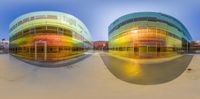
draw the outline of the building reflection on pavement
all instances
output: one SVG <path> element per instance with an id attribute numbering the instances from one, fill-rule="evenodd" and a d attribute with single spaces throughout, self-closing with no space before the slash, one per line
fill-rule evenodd
<path id="1" fill-rule="evenodd" d="M 163 58 L 161 62 L 158 61 L 161 59 L 153 59 L 156 61 L 153 63 L 149 63 L 148 65 L 148 59 L 147 61 L 143 60 L 144 61 L 128 59 L 111 55 L 107 53 L 101 53 L 101 57 L 104 63 L 112 74 L 118 78 L 122 80 L 130 83 L 148 85 L 159 84 L 171 81 L 178 77 L 180 75 L 185 71 L 189 64 L 192 59 L 193 55 L 183 55 L 170 60 L 164 59 Z M 163 61 L 163 60 L 167 60 L 168 61 Z"/>

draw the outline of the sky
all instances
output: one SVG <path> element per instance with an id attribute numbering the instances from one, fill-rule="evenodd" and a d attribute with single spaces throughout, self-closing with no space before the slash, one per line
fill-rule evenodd
<path id="1" fill-rule="evenodd" d="M 93 41 L 102 40 L 108 40 L 108 26 L 114 21 L 118 18 L 122 16 L 130 13 L 141 12 L 149 12 L 147 11 L 156 12 L 160 12 L 174 17 L 183 23 L 190 33 L 194 41 L 195 40 L 200 40 L 200 1 L 196 0 L 2 0 L 0 3 L 0 39 L 4 38 L 9 39 L 9 25 L 13 20 L 19 16 L 30 12 L 37 11 L 59 11 L 67 13 L 72 15 L 80 19 L 86 26 L 90 32 Z"/>

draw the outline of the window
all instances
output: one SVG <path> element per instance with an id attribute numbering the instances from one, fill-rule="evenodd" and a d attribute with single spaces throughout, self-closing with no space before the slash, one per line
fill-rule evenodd
<path id="1" fill-rule="evenodd" d="M 45 33 L 57 33 L 57 27 L 51 26 L 47 26 L 47 31 L 46 29 Z"/>
<path id="2" fill-rule="evenodd" d="M 45 19 L 47 17 L 44 15 L 38 15 L 40 16 L 35 16 L 35 19 Z"/>
<path id="3" fill-rule="evenodd" d="M 70 18 L 66 18 L 66 21 L 70 24 L 76 26 L 76 20 Z"/>
<path id="4" fill-rule="evenodd" d="M 33 34 L 34 32 L 35 34 L 35 28 L 30 28 L 29 31 L 29 33 Z"/>
<path id="5" fill-rule="evenodd" d="M 30 16 L 30 21 L 34 20 L 35 18 L 33 15 L 31 18 Z"/>
<path id="6" fill-rule="evenodd" d="M 157 48 L 155 47 L 148 47 L 148 52 L 157 52 Z"/>
<path id="7" fill-rule="evenodd" d="M 53 15 L 47 15 L 47 19 L 57 19 L 57 16 Z"/>
<path id="8" fill-rule="evenodd" d="M 29 21 L 29 18 L 25 18 L 24 20 L 23 18 L 23 23 L 25 23 Z"/>
<path id="9" fill-rule="evenodd" d="M 39 33 L 45 33 L 46 30 L 46 26 L 40 26 L 35 28 L 36 31 L 34 32 Z"/>
<path id="10" fill-rule="evenodd" d="M 47 30 L 57 30 L 57 27 L 51 26 L 47 26 Z"/>
<path id="11" fill-rule="evenodd" d="M 21 22 L 18 22 L 18 26 L 22 24 L 23 21 L 19 21 Z"/>
<path id="12" fill-rule="evenodd" d="M 37 46 L 37 53 L 44 53 L 44 46 Z"/>
<path id="13" fill-rule="evenodd" d="M 64 35 L 71 37 L 72 37 L 72 32 L 70 30 L 64 29 Z"/>
<path id="14" fill-rule="evenodd" d="M 29 33 L 29 29 L 27 29 L 23 31 L 24 34 L 28 34 Z"/>
<path id="15" fill-rule="evenodd" d="M 58 28 L 58 33 L 63 34 L 64 33 L 64 29 L 62 28 Z"/>
<path id="16" fill-rule="evenodd" d="M 50 47 L 51 46 L 48 46 L 47 53 L 58 53 L 59 49 L 58 51 L 58 47 L 54 46 Z"/>

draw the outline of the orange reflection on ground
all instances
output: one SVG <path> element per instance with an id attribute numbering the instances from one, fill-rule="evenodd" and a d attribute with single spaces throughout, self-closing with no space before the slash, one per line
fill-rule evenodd
<path id="1" fill-rule="evenodd" d="M 107 53 L 105 53 L 101 55 L 101 57 L 104 63 L 107 67 L 110 72 L 118 78 L 124 81 L 131 83 L 148 85 L 166 83 L 164 82 L 168 82 L 176 78 L 185 71 L 185 70 L 189 64 L 193 56 L 191 55 L 178 55 L 173 57 L 163 58 L 142 59 L 133 59 L 117 56 L 119 55 L 114 55 Z"/>
<path id="2" fill-rule="evenodd" d="M 142 74 L 142 70 L 139 64 L 138 63 L 134 64 L 129 63 L 126 65 L 124 65 L 124 72 L 126 77 L 129 78 L 136 77 L 140 77 Z"/>

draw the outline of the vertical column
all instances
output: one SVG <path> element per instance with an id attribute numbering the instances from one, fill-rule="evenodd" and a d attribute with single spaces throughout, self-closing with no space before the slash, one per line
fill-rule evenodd
<path id="1" fill-rule="evenodd" d="M 37 60 L 37 43 L 36 41 L 34 47 L 35 45 L 35 60 Z"/>

